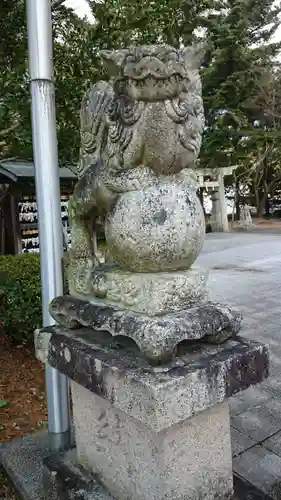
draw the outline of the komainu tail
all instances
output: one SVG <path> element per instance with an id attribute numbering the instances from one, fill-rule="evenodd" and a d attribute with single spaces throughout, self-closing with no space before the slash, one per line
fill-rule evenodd
<path id="1" fill-rule="evenodd" d="M 76 175 L 80 178 L 90 165 L 100 158 L 104 146 L 106 142 L 107 133 L 106 128 L 106 112 L 113 96 L 113 89 L 109 83 L 102 81 L 94 85 L 90 90 L 86 92 L 82 101 L 80 113 L 80 130 L 81 136 L 80 155 L 78 164 L 76 168 Z"/>

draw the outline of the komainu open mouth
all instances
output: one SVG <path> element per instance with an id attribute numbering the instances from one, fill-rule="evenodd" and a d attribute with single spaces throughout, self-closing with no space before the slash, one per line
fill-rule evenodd
<path id="1" fill-rule="evenodd" d="M 163 100 L 175 98 L 188 89 L 188 79 L 177 73 L 172 74 L 164 77 L 159 75 L 155 75 L 151 73 L 148 73 L 137 77 L 133 76 L 118 79 L 115 84 L 115 90 L 116 94 L 129 96 L 129 97 L 138 101 L 163 101 Z"/>
<path id="2" fill-rule="evenodd" d="M 159 85 L 157 86 L 162 86 L 168 83 L 173 84 L 175 84 L 182 83 L 184 80 L 183 76 L 179 74 L 172 74 L 171 76 L 167 76 L 163 77 L 164 76 L 152 73 L 150 73 L 143 76 L 130 78 L 130 77 L 126 79 L 129 85 L 134 85 L 138 87 L 143 87 L 152 83 Z"/>

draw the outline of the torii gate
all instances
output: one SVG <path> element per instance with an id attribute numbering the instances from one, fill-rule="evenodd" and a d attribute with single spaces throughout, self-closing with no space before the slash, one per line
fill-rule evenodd
<path id="1" fill-rule="evenodd" d="M 214 231 L 223 232 L 229 232 L 229 227 L 224 182 L 224 177 L 228 175 L 232 175 L 233 171 L 238 168 L 238 165 L 234 165 L 228 167 L 212 169 L 208 168 L 197 170 L 197 175 L 200 188 L 204 187 L 211 194 L 212 206 L 212 213 L 210 222 Z M 213 180 L 206 180 L 206 177 L 210 178 Z"/>

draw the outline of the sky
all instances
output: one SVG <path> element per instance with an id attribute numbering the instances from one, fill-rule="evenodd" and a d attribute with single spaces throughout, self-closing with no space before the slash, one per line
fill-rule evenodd
<path id="1" fill-rule="evenodd" d="M 82 16 L 80 17 L 90 16 L 91 14 L 90 10 L 85 0 L 66 0 L 65 3 L 67 6 L 71 7 L 76 11 L 77 15 Z"/>
<path id="2" fill-rule="evenodd" d="M 72 8 L 78 13 L 76 14 L 82 17 L 87 16 L 91 16 L 91 13 L 89 8 L 85 0 L 66 0 L 65 4 Z M 281 26 L 280 26 L 274 37 L 274 42 L 280 41 L 281 39 Z"/>
<path id="3" fill-rule="evenodd" d="M 281 39 L 281 26 L 280 26 L 276 33 L 274 38 L 274 42 L 279 42 Z"/>

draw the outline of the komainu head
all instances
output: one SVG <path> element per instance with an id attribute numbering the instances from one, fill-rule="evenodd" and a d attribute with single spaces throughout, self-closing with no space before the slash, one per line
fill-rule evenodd
<path id="1" fill-rule="evenodd" d="M 167 45 L 157 45 L 134 47 L 126 49 L 113 51 L 102 51 L 101 56 L 106 64 L 108 72 L 113 81 L 115 93 L 126 95 L 138 101 L 157 101 L 171 99 L 178 97 L 182 94 L 188 93 L 190 88 L 190 83 L 198 73 L 200 67 L 205 53 L 205 48 L 203 44 L 199 44 L 180 49 L 175 49 Z"/>

